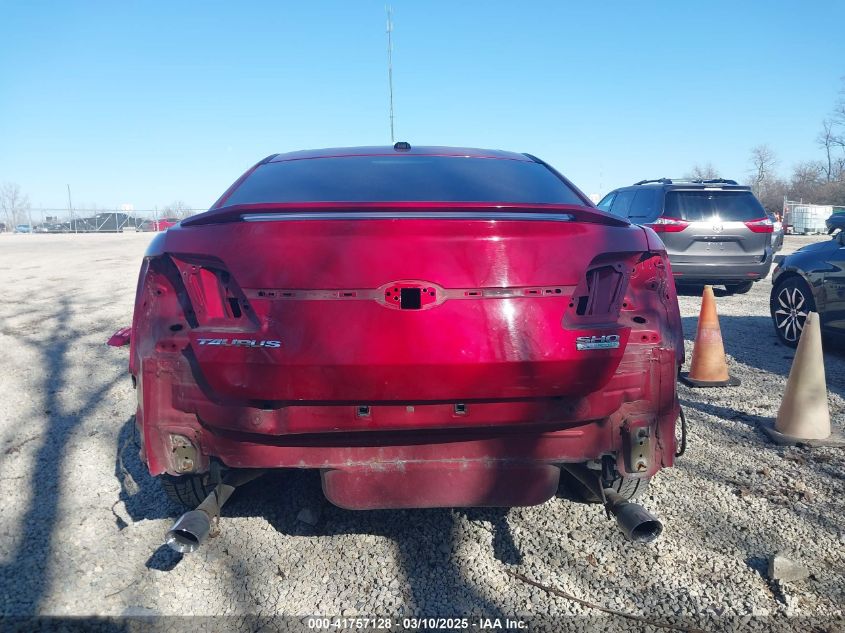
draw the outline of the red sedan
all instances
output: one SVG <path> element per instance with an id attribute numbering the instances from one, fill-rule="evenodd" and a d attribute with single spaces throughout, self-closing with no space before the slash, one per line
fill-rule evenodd
<path id="1" fill-rule="evenodd" d="M 146 220 L 139 226 L 138 230 L 142 232 L 153 232 L 164 231 L 177 224 L 180 220 L 177 218 L 162 218 L 164 219 L 152 220 Z"/>
<path id="2" fill-rule="evenodd" d="M 131 336 L 130 371 L 138 390 L 137 424 L 143 438 L 143 458 L 174 499 L 195 505 L 234 469 L 311 468 L 321 471 L 324 493 L 331 502 L 348 509 L 526 505 L 543 503 L 556 493 L 563 468 L 619 507 L 641 490 L 660 468 L 673 465 L 676 450 L 675 427 L 679 412 L 675 378 L 683 358 L 683 340 L 674 284 L 664 246 L 653 232 L 598 210 L 583 193 L 547 164 L 531 155 L 499 151 L 437 147 L 413 148 L 401 142 L 395 146 L 336 149 L 272 155 L 250 169 L 208 211 L 185 220 L 153 240 L 142 264 Z M 187 552 L 205 537 L 184 525 L 172 532 Z M 660 531 L 657 521 L 636 523 L 628 535 L 646 541 Z"/>

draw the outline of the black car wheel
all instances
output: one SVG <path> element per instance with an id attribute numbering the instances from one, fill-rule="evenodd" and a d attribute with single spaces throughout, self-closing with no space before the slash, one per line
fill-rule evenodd
<path id="1" fill-rule="evenodd" d="M 728 293 L 733 294 L 746 294 L 752 289 L 754 281 L 748 281 L 737 284 L 726 284 L 725 286 Z"/>
<path id="2" fill-rule="evenodd" d="M 770 310 L 777 334 L 782 343 L 791 347 L 796 347 L 800 338 L 808 313 L 816 310 L 814 298 L 811 289 L 801 277 L 793 276 L 780 282 L 773 288 L 770 299 Z"/>
<path id="3" fill-rule="evenodd" d="M 179 476 L 165 475 L 160 475 L 158 479 L 167 497 L 174 503 L 193 509 L 203 502 L 213 489 L 214 485 L 210 483 L 208 473 L 200 475 L 192 474 Z"/>

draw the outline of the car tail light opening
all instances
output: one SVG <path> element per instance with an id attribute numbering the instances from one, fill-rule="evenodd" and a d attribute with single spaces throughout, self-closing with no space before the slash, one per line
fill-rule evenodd
<path id="1" fill-rule="evenodd" d="M 578 298 L 576 308 L 576 315 L 591 317 L 609 315 L 618 311 L 620 293 L 623 289 L 624 275 L 612 266 L 603 266 L 587 271 L 587 282 L 588 294 Z"/>

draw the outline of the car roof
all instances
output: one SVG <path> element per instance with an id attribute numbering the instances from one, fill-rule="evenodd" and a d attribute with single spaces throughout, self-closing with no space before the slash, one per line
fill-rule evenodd
<path id="1" fill-rule="evenodd" d="M 410 146 L 410 149 L 396 149 L 392 146 L 361 146 L 304 150 L 278 154 L 269 158 L 266 162 L 281 162 L 294 160 L 364 156 L 400 156 L 404 155 L 425 156 L 440 156 L 505 159 L 533 162 L 532 158 L 520 153 L 499 150 L 459 147 L 433 146 Z"/>

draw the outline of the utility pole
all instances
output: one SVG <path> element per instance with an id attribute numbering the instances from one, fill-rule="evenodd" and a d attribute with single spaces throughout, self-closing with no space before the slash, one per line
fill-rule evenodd
<path id="1" fill-rule="evenodd" d="M 391 6 L 386 6 L 387 18 L 387 35 L 388 45 L 387 49 L 388 69 L 389 91 L 389 112 L 390 130 L 391 144 L 395 143 L 394 126 L 394 108 L 393 95 L 392 62 L 392 33 L 393 29 L 392 16 L 393 11 Z"/>
<path id="2" fill-rule="evenodd" d="M 70 222 L 74 229 L 74 233 L 77 233 L 77 226 L 74 220 L 72 203 L 71 198 L 71 192 L 69 184 L 67 184 L 68 202 L 68 208 L 70 216 Z"/>

